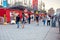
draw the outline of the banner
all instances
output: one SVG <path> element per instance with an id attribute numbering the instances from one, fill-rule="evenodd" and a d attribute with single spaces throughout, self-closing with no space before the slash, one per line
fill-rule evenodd
<path id="1" fill-rule="evenodd" d="M 5 7 L 9 6 L 8 5 L 8 4 L 7 0 L 3 0 L 2 6 Z"/>
<path id="2" fill-rule="evenodd" d="M 38 0 L 32 0 L 32 6 L 34 10 L 38 10 Z"/>

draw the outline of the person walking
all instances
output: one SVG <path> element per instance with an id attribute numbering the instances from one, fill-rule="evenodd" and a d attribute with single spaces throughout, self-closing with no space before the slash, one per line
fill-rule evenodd
<path id="1" fill-rule="evenodd" d="M 47 26 L 50 26 L 50 18 L 47 14 Z"/>
<path id="2" fill-rule="evenodd" d="M 24 28 L 25 20 L 25 15 L 23 11 L 22 16 L 22 30 Z"/>
<path id="3" fill-rule="evenodd" d="M 19 24 L 20 18 L 18 14 L 16 17 L 16 20 L 17 28 L 19 28 Z"/>
<path id="4" fill-rule="evenodd" d="M 36 22 L 38 26 L 39 24 L 39 16 L 40 15 L 36 14 Z"/>
<path id="5" fill-rule="evenodd" d="M 28 22 L 30 25 L 31 19 L 30 14 L 27 15 L 29 15 Z"/>
<path id="6" fill-rule="evenodd" d="M 42 22 L 43 20 L 43 25 L 47 24 L 46 23 L 46 18 L 44 16 L 43 18 Z"/>

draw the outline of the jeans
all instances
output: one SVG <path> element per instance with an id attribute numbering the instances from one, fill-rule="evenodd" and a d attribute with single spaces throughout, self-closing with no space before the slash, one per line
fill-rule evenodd
<path id="1" fill-rule="evenodd" d="M 43 20 L 43 24 L 45 25 L 46 21 L 47 20 Z"/>
<path id="2" fill-rule="evenodd" d="M 17 28 L 19 28 L 19 22 L 17 22 Z"/>

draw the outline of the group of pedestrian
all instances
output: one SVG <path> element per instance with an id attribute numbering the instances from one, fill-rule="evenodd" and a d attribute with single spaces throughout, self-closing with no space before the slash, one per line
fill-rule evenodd
<path id="1" fill-rule="evenodd" d="M 43 21 L 42 19 L 43 23 L 44 27 L 47 23 L 47 27 L 48 26 L 56 27 L 56 15 L 52 16 L 52 17 L 48 15 L 42 17 Z M 28 18 L 26 19 L 28 24 L 31 24 L 31 20 L 36 21 L 36 24 L 39 25 L 39 19 L 40 21 L 39 17 L 40 18 L 39 14 L 32 14 L 35 16 L 30 16 L 32 15 L 28 14 Z M 20 18 L 19 14 L 18 16 L 17 14 L 16 19 L 17 28 L 19 28 L 19 22 L 21 21 L 22 22 L 22 28 L 24 28 L 25 21 L 25 17 L 26 17 L 23 11 L 22 16 L 22 21 Z M 60 18 L 60 17 L 59 16 L 59 18 Z M 59 20 L 58 19 L 58 21 L 59 21 Z M 60 24 L 60 23 L 59 22 L 59 24 Z"/>
<path id="2" fill-rule="evenodd" d="M 51 16 L 47 15 L 42 18 L 43 20 L 42 19 L 43 23 L 44 27 L 47 23 L 47 27 L 48 26 L 56 27 L 56 22 L 58 18 L 59 31 L 60 34 L 60 13 L 58 17 L 55 15 Z M 39 17 L 40 18 L 39 14 L 33 14 L 32 17 L 29 13 L 28 15 L 28 19 L 27 20 L 30 25 L 31 21 L 31 20 L 36 21 L 36 24 L 39 25 L 39 19 L 40 21 Z M 25 15 L 23 11 L 22 16 L 22 28 L 24 28 L 25 20 Z M 17 17 L 16 15 L 16 20 L 17 28 L 19 28 L 19 21 L 21 21 L 19 14 Z"/>
<path id="3" fill-rule="evenodd" d="M 48 27 L 49 26 L 56 27 L 56 22 L 57 20 L 56 15 L 55 15 L 51 17 L 48 15 L 45 17 L 43 17 L 43 22 L 44 26 L 46 23 Z"/>
<path id="4" fill-rule="evenodd" d="M 24 13 L 23 11 L 22 15 L 22 19 L 20 19 L 19 13 L 16 17 L 16 20 L 17 28 L 19 28 L 19 23 L 21 20 L 22 26 L 23 29 L 24 27 L 25 22 L 26 23 L 25 17 L 26 17 Z M 31 20 L 30 14 L 27 15 L 29 16 L 27 22 L 28 20 L 29 25 Z"/>
<path id="5" fill-rule="evenodd" d="M 26 17 L 23 11 L 22 15 L 22 19 L 21 21 L 20 16 L 18 15 L 16 16 L 16 20 L 17 28 L 19 28 L 19 24 L 20 20 L 22 23 L 22 28 L 24 28 L 24 25 L 27 20 L 28 25 L 29 23 L 30 25 L 32 21 L 33 23 L 35 19 L 36 22 L 38 26 L 39 24 L 39 14 L 34 15 L 36 14 L 34 14 L 30 15 L 32 14 L 28 14 L 28 17 L 25 22 L 25 17 Z"/>
<path id="6" fill-rule="evenodd" d="M 51 20 L 49 16 L 50 15 L 47 15 L 42 17 L 43 20 L 42 20 L 44 27 L 47 23 L 47 26 L 50 26 L 50 22 Z"/>

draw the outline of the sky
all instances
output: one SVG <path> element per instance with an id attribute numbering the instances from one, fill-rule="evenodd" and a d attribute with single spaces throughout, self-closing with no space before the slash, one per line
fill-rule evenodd
<path id="1" fill-rule="evenodd" d="M 60 0 L 42 0 L 45 4 L 46 7 L 44 8 L 48 9 L 52 7 L 56 10 L 58 8 L 60 8 Z"/>

